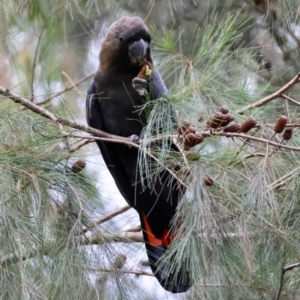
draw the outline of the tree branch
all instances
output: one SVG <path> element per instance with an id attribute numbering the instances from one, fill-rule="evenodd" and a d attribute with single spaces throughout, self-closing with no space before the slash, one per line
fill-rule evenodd
<path id="1" fill-rule="evenodd" d="M 80 245 L 102 245 L 106 243 L 121 243 L 144 242 L 142 232 L 130 232 L 108 233 L 104 233 L 97 231 L 93 232 L 89 232 L 82 235 L 76 238 L 76 242 Z M 19 262 L 29 259 L 38 255 L 47 255 L 48 251 L 56 247 L 55 243 L 49 243 L 47 246 L 39 248 L 34 248 L 26 253 L 25 255 L 17 251 L 6 255 L 3 255 L 0 259 L 0 266 L 8 265 Z"/>
<path id="2" fill-rule="evenodd" d="M 93 232 L 88 232 L 82 235 L 77 238 L 77 242 L 81 245 L 101 245 L 107 243 L 125 243 L 140 242 L 144 242 L 142 233 L 140 232 L 130 232 L 108 233 L 104 233 L 97 231 Z"/>
<path id="3" fill-rule="evenodd" d="M 299 102 L 284 94 L 283 94 L 280 96 L 287 100 L 299 106 L 300 106 L 300 102 Z"/>
<path id="4" fill-rule="evenodd" d="M 92 226 L 88 228 L 90 229 L 89 230 L 111 219 L 116 216 L 125 212 L 131 208 L 133 208 L 129 205 L 122 206 L 124 207 L 119 208 L 103 217 L 98 219 L 94 221 Z M 83 230 L 83 231 L 87 231 L 87 229 L 84 225 Z"/>
<path id="5" fill-rule="evenodd" d="M 300 173 L 300 167 L 298 167 L 294 169 L 280 178 L 268 185 L 267 184 L 267 188 L 272 189 L 278 188 L 279 187 L 283 185 L 289 180 L 295 176 L 296 176 L 299 171 Z"/>
<path id="6" fill-rule="evenodd" d="M 147 276 L 154 277 L 153 273 L 151 273 L 144 271 L 129 270 L 127 269 L 123 270 L 119 269 L 118 271 L 117 269 L 117 272 L 126 273 L 128 274 L 141 275 Z M 111 273 L 116 272 L 116 270 L 100 269 L 91 269 L 94 271 L 107 273 Z"/>
<path id="7" fill-rule="evenodd" d="M 286 272 L 291 270 L 295 268 L 300 266 L 300 262 L 296 263 L 289 265 L 285 267 L 282 267 L 280 278 L 279 288 L 276 295 L 275 300 L 279 300 L 280 298 L 280 297 L 282 290 L 283 286 L 284 276 Z"/>
<path id="8" fill-rule="evenodd" d="M 278 90 L 278 91 L 272 94 L 267 96 L 259 101 L 249 105 L 236 112 L 239 114 L 244 114 L 245 111 L 249 110 L 262 106 L 272 100 L 279 97 L 280 95 L 281 97 L 283 93 L 291 87 L 299 82 L 300 78 L 300 73 L 298 73 L 293 79 L 284 86 Z"/>
<path id="9" fill-rule="evenodd" d="M 171 176 L 175 178 L 182 186 L 186 188 L 188 187 L 174 172 L 159 161 L 159 159 L 149 152 L 144 152 L 154 160 L 167 171 L 169 172 Z M 76 135 L 77 134 L 71 134 L 70 136 L 84 139 L 92 139 L 104 141 L 124 144 L 124 141 L 121 140 L 104 138 L 100 137 Z M 130 142 L 125 142 L 126 145 L 139 149 L 142 151 L 144 151 L 139 145 L 129 141 Z"/>
<path id="10" fill-rule="evenodd" d="M 114 140 L 123 141 L 124 143 L 131 142 L 129 138 L 113 135 L 103 131 L 68 120 L 55 115 L 48 110 L 39 106 L 39 105 L 35 104 L 23 97 L 19 96 L 19 95 L 0 86 L 0 95 L 2 95 L 17 103 L 22 105 L 34 112 L 44 117 L 53 121 L 58 125 L 66 125 L 72 128 L 87 132 L 95 135 L 96 136 Z"/>

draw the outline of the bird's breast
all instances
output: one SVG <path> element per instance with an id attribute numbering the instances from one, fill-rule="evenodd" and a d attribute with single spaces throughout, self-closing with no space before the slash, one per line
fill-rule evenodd
<path id="1" fill-rule="evenodd" d="M 140 135 L 142 129 L 146 124 L 146 116 L 141 110 L 143 103 L 143 101 L 139 94 L 132 88 L 132 78 L 126 78 L 122 80 L 118 79 L 114 79 L 108 80 L 97 87 L 97 92 L 100 96 L 98 98 L 103 119 L 107 132 L 122 136 L 129 136 L 133 134 Z"/>

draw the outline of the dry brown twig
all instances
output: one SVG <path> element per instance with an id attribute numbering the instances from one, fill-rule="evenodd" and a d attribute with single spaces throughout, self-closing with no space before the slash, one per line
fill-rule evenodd
<path id="1" fill-rule="evenodd" d="M 0 86 L 0 94 L 13 101 L 24 106 L 29 109 L 35 113 L 53 121 L 61 130 L 63 124 L 69 127 L 90 133 L 95 135 L 109 139 L 115 140 L 122 141 L 126 144 L 126 142 L 130 142 L 129 138 L 122 137 L 110 134 L 106 132 L 87 126 L 74 122 L 64 118 L 58 117 L 48 110 L 39 106 L 39 105 L 35 104 L 23 97 L 19 96 L 19 95 Z M 63 134 L 69 135 L 70 134 L 63 131 Z"/>
<path id="2" fill-rule="evenodd" d="M 75 81 L 72 84 L 68 84 L 65 88 L 58 92 L 54 92 L 53 94 L 42 101 L 35 103 L 37 105 L 42 105 L 46 104 L 55 98 L 73 89 L 82 83 L 91 78 L 95 75 L 95 72 L 93 72 L 87 75 L 82 78 Z M 24 109 L 26 109 L 26 107 L 21 108 Z"/>
<path id="3" fill-rule="evenodd" d="M 75 134 L 69 134 L 70 138 L 71 137 L 86 139 L 93 139 L 103 141 L 118 143 L 125 144 L 128 146 L 133 147 L 139 149 L 143 151 L 143 149 L 137 144 L 130 141 L 127 142 L 127 141 L 115 139 L 111 138 L 86 136 Z M 167 171 L 169 172 L 172 177 L 173 177 L 177 180 L 179 184 L 186 188 L 187 188 L 187 185 L 170 169 L 162 163 L 159 160 L 159 159 L 149 152 L 146 152 L 146 154 L 152 158 L 154 160 Z"/>
<path id="4" fill-rule="evenodd" d="M 280 96 L 287 100 L 299 106 L 300 106 L 300 102 L 299 102 L 292 98 L 284 94 L 283 94 Z"/>
<path id="5" fill-rule="evenodd" d="M 280 278 L 279 287 L 276 295 L 275 300 L 279 300 L 280 298 L 280 297 L 282 290 L 284 282 L 283 283 L 284 279 L 284 276 L 286 272 L 291 270 L 297 267 L 300 267 L 300 262 L 296 263 L 289 265 L 285 267 L 282 267 Z"/>
<path id="6" fill-rule="evenodd" d="M 55 115 L 48 110 L 39 106 L 39 105 L 33 103 L 25 98 L 18 95 L 0 86 L 0 94 L 12 100 L 13 101 L 22 105 L 34 112 L 46 118 L 51 120 L 58 125 L 62 132 L 65 136 L 70 136 L 87 139 L 93 139 L 94 137 L 89 136 L 71 135 L 63 131 L 62 124 L 72 128 L 87 132 L 94 135 L 100 140 L 126 144 L 126 145 L 138 148 L 140 146 L 130 141 L 130 138 L 113 135 L 103 131 L 71 121 L 67 119 L 59 117 Z M 249 139 L 260 142 L 269 144 L 274 146 L 296 151 L 300 151 L 300 148 L 291 146 L 284 145 L 271 141 L 265 139 L 259 138 L 241 133 L 236 133 L 213 131 L 206 131 L 200 132 L 204 137 L 215 136 L 238 137 Z M 151 154 L 149 154 L 154 160 L 158 161 L 156 157 Z M 298 75 L 295 77 L 299 82 L 300 75 Z M 176 138 L 176 135 L 168 137 Z M 185 185 L 184 183 L 179 181 L 179 183 Z M 291 126 L 291 124 L 287 124 L 287 126 Z M 158 139 L 165 138 L 166 137 L 161 137 Z M 291 86 L 291 81 L 288 85 Z M 286 85 L 284 90 L 287 90 Z M 300 124 L 295 124 L 296 126 Z M 170 170 L 172 174 L 173 172 Z M 174 173 L 175 177 L 177 177 Z"/>
<path id="7" fill-rule="evenodd" d="M 122 207 L 117 209 L 103 217 L 98 219 L 93 222 L 93 225 L 88 228 L 88 229 L 85 227 L 84 226 L 82 230 L 85 232 L 89 229 L 89 230 L 111 219 L 116 216 L 125 212 L 131 208 L 133 208 L 129 205 L 126 205 Z"/>
<path id="8" fill-rule="evenodd" d="M 66 5 L 64 4 L 63 4 L 60 6 L 46 19 L 39 35 L 38 38 L 37 47 L 36 45 L 33 61 L 32 66 L 31 85 L 31 102 L 35 101 L 34 100 L 34 85 L 35 71 L 37 63 L 37 59 L 39 51 L 40 45 L 44 32 L 47 27 L 48 23 L 56 14 L 59 11 Z"/>
<path id="9" fill-rule="evenodd" d="M 101 245 L 105 243 L 125 243 L 140 242 L 144 242 L 143 237 L 141 232 L 127 232 L 107 233 L 103 233 L 98 231 L 96 232 L 89 232 L 77 237 L 77 243 L 81 245 Z M 44 247 L 38 248 L 34 248 L 26 253 L 21 255 L 19 251 L 5 255 L 0 258 L 0 266 L 5 266 L 3 265 L 11 264 L 26 260 L 36 256 L 37 255 L 47 255 L 49 249 L 53 249 L 53 245 L 50 243 Z"/>
<path id="10" fill-rule="evenodd" d="M 125 273 L 129 274 L 133 274 L 138 276 L 141 275 L 147 276 L 154 277 L 153 273 L 145 272 L 147 271 L 137 270 L 130 270 L 126 269 L 124 270 L 118 270 L 117 272 Z M 101 269 L 93 269 L 93 271 L 95 271 L 107 273 L 111 273 L 115 272 L 115 270 Z"/>
<path id="11" fill-rule="evenodd" d="M 298 73 L 293 79 L 277 91 L 274 93 L 265 97 L 262 99 L 243 108 L 242 109 L 237 111 L 236 113 L 240 114 L 244 114 L 247 110 L 249 110 L 262 106 L 267 103 L 274 99 L 279 97 L 283 95 L 285 91 L 286 91 L 294 85 L 300 82 L 300 73 Z"/>

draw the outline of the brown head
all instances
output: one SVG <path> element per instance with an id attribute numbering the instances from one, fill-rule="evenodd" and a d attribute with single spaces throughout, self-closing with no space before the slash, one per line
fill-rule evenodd
<path id="1" fill-rule="evenodd" d="M 134 17 L 124 16 L 109 27 L 107 34 L 104 40 L 100 54 L 100 69 L 106 72 L 120 71 L 121 69 L 127 70 L 136 68 L 140 68 L 144 61 L 152 62 L 149 45 L 151 41 L 151 38 L 149 30 L 140 17 Z"/>

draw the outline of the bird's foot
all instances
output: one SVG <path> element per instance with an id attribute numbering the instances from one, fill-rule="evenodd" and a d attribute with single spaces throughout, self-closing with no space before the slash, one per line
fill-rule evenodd
<path id="1" fill-rule="evenodd" d="M 138 135 L 132 134 L 134 135 L 129 136 L 130 142 L 135 143 L 137 143 L 140 139 Z"/>
<path id="2" fill-rule="evenodd" d="M 148 82 L 144 79 L 137 77 L 135 77 L 132 81 L 132 85 L 134 89 L 138 92 L 140 96 L 147 96 L 148 94 Z"/>

